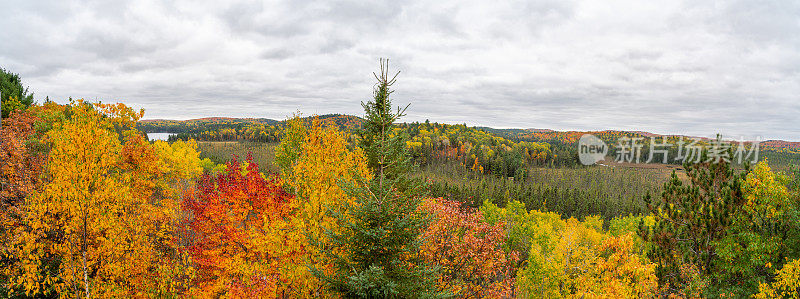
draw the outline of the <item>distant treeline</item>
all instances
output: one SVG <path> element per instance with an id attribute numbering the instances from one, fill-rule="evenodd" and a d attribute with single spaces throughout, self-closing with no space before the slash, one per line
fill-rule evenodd
<path id="1" fill-rule="evenodd" d="M 261 142 L 279 142 L 281 133 L 285 126 L 285 122 L 271 119 L 261 118 L 204 118 L 183 121 L 169 120 L 155 120 L 141 121 L 137 123 L 137 129 L 147 133 L 172 133 L 176 134 L 169 137 L 168 141 L 185 140 L 194 139 L 198 141 L 238 141 Z M 355 128 L 360 126 L 362 120 L 358 117 L 338 114 L 329 114 L 325 115 L 303 118 L 308 125 L 312 118 L 318 118 L 325 123 L 335 125 L 344 130 Z"/>
<path id="2" fill-rule="evenodd" d="M 752 144 L 746 143 L 740 148 L 737 142 L 718 143 L 711 139 L 697 139 L 680 136 L 663 136 L 640 132 L 617 131 L 567 132 L 544 130 L 496 129 L 485 127 L 469 127 L 464 124 L 451 125 L 426 121 L 399 124 L 394 131 L 408 135 L 407 144 L 415 161 L 421 165 L 448 161 L 460 163 L 466 169 L 481 173 L 492 174 L 498 177 L 513 177 L 518 180 L 526 176 L 524 169 L 528 166 L 564 167 L 581 166 L 578 157 L 578 140 L 585 134 L 591 134 L 603 140 L 607 146 L 607 159 L 636 163 L 663 163 L 680 166 L 684 159 L 694 159 L 700 156 L 700 151 L 709 152 L 727 146 L 732 148 L 730 159 L 736 163 L 740 161 L 768 158 L 771 165 L 784 169 L 790 165 L 800 164 L 800 152 L 792 142 L 766 141 L 757 149 L 752 148 Z M 176 134 L 169 137 L 169 141 L 194 139 L 200 141 L 224 141 L 279 142 L 286 122 L 266 119 L 204 118 L 184 121 L 158 120 L 139 122 L 136 127 L 145 132 L 167 132 Z M 303 122 L 310 123 L 311 118 L 318 118 L 327 124 L 334 125 L 347 134 L 352 134 L 363 124 L 363 119 L 351 115 L 330 114 L 303 118 Z"/>

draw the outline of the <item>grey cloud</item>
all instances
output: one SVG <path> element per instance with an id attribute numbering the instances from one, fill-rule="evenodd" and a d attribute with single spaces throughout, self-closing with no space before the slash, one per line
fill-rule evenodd
<path id="1" fill-rule="evenodd" d="M 264 59 L 271 59 L 280 60 L 288 58 L 292 56 L 293 52 L 288 49 L 282 48 L 272 48 L 274 49 L 270 49 L 263 51 L 260 57 Z"/>
<path id="2" fill-rule="evenodd" d="M 797 1 L 738 1 L 670 3 L 572 1 L 331 1 L 238 1 L 230 2 L 177 0 L 164 2 L 118 1 L 5 1 L 0 10 L 0 26 L 13 29 L 0 31 L 0 66 L 19 72 L 38 97 L 63 101 L 68 97 L 121 101 L 147 109 L 147 118 L 187 118 L 209 116 L 230 116 L 282 118 L 299 109 L 307 114 L 338 113 L 361 114 L 359 102 L 370 98 L 378 57 L 391 57 L 392 69 L 403 70 L 396 86 L 395 105 L 412 104 L 407 120 L 430 120 L 500 127 L 571 129 L 625 129 L 707 136 L 718 132 L 800 140 L 797 122 L 800 105 L 800 6 Z"/>

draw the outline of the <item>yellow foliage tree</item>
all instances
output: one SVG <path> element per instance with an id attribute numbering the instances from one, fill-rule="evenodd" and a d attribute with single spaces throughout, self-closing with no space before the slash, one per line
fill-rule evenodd
<path id="1" fill-rule="evenodd" d="M 157 216 L 154 220 L 161 229 L 158 244 L 162 251 L 155 275 L 158 287 L 157 294 L 178 294 L 186 292 L 189 287 L 189 282 L 194 272 L 190 265 L 187 254 L 181 250 L 188 242 L 189 237 L 181 230 L 188 217 L 181 207 L 181 199 L 185 192 L 192 189 L 196 180 L 203 172 L 196 143 L 193 139 L 186 142 L 179 140 L 170 144 L 163 141 L 155 141 L 152 145 L 158 158 L 156 163 L 161 177 L 153 178 L 156 194 L 150 195 L 153 200 L 153 215 Z"/>
<path id="2" fill-rule="evenodd" d="M 65 118 L 52 124 L 54 128 L 45 135 L 50 148 L 46 169 L 46 180 L 41 192 L 27 198 L 22 206 L 24 217 L 21 225 L 16 227 L 12 253 L 19 263 L 5 270 L 17 278 L 11 281 L 13 287 L 20 287 L 29 295 L 36 295 L 51 290 L 63 297 L 155 296 L 175 292 L 174 268 L 168 267 L 175 257 L 175 230 L 172 225 L 176 205 L 173 194 L 156 194 L 157 187 L 163 188 L 179 178 L 189 180 L 198 174 L 197 170 L 169 171 L 181 167 L 174 164 L 196 159 L 196 152 L 177 159 L 164 159 L 163 152 L 145 141 L 132 127 L 142 114 L 122 105 L 91 104 L 80 101 L 69 105 Z"/>
<path id="3" fill-rule="evenodd" d="M 298 261 L 291 275 L 297 296 L 317 297 L 323 293 L 322 284 L 309 272 L 307 264 L 319 269 L 324 268 L 326 264 L 319 252 L 319 248 L 330 245 L 321 242 L 324 230 L 338 230 L 328 210 L 333 208 L 340 207 L 342 202 L 352 202 L 352 198 L 348 196 L 340 186 L 341 183 L 353 183 L 357 181 L 369 179 L 370 174 L 367 168 L 364 156 L 360 149 L 349 150 L 344 135 L 332 126 L 324 126 L 318 119 L 314 119 L 309 130 L 297 130 L 304 134 L 298 157 L 291 167 L 291 172 L 285 172 L 288 176 L 288 182 L 297 194 L 299 225 L 306 237 L 304 247 L 307 252 L 303 261 Z"/>
<path id="4" fill-rule="evenodd" d="M 759 293 L 753 296 L 758 299 L 775 298 L 789 298 L 796 299 L 800 298 L 800 259 L 796 259 L 785 264 L 781 270 L 777 271 L 777 276 L 772 284 L 761 283 L 759 287 Z"/>
<path id="5" fill-rule="evenodd" d="M 593 264 L 586 272 L 579 275 L 577 285 L 579 286 L 576 296 L 590 298 L 602 297 L 611 298 L 636 298 L 653 297 L 658 288 L 657 279 L 655 275 L 655 269 L 656 265 L 647 261 L 636 252 L 635 241 L 636 237 L 631 233 L 615 237 L 609 237 L 604 240 L 598 249 L 598 255 Z"/>
<path id="6" fill-rule="evenodd" d="M 526 256 L 528 264 L 517 272 L 517 283 L 519 295 L 530 298 L 561 298 L 565 297 L 586 298 L 608 298 L 612 297 L 631 298 L 654 297 L 658 288 L 655 273 L 655 265 L 642 256 L 637 244 L 641 242 L 630 232 L 615 237 L 602 229 L 602 221 L 598 216 L 588 217 L 582 222 L 574 218 L 563 220 L 558 214 L 550 212 L 527 211 L 522 203 L 513 200 L 504 209 L 486 201 L 481 208 L 489 224 L 506 221 L 508 238 L 506 247 L 511 250 L 518 250 Z M 525 246 L 530 250 L 523 252 Z"/>
<path id="7" fill-rule="evenodd" d="M 545 225 L 537 233 L 542 235 L 533 235 L 539 242 L 532 242 L 527 267 L 521 271 L 519 279 L 523 293 L 532 296 L 559 297 L 575 294 L 583 288 L 582 283 L 588 279 L 581 276 L 590 271 L 597 256 L 597 249 L 602 241 L 604 235 L 572 217 L 564 222 Z"/>

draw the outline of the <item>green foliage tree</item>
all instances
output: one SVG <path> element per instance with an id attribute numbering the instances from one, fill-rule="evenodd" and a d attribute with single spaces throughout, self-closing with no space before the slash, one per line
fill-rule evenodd
<path id="1" fill-rule="evenodd" d="M 1 106 L 2 110 L 2 118 L 7 118 L 13 110 L 21 109 L 23 110 L 32 105 L 33 101 L 33 92 L 29 93 L 28 88 L 23 87 L 21 80 L 18 74 L 12 73 L 4 69 L 0 68 L 0 99 L 2 102 Z"/>
<path id="2" fill-rule="evenodd" d="M 800 203 L 796 197 L 791 196 L 786 186 L 789 178 L 772 172 L 766 161 L 761 161 L 747 175 L 743 182 L 742 189 L 745 201 L 741 208 L 737 210 L 736 217 L 726 236 L 718 243 L 718 251 L 720 258 L 720 271 L 715 271 L 714 276 L 719 286 L 713 291 L 723 294 L 739 297 L 749 296 L 757 292 L 760 284 L 770 281 L 775 275 L 774 270 L 782 268 L 788 259 L 797 258 L 800 253 Z"/>
<path id="3" fill-rule="evenodd" d="M 659 284 L 666 287 L 666 293 L 683 293 L 698 283 L 691 278 L 692 273 L 710 277 L 719 270 L 718 242 L 724 238 L 744 200 L 741 188 L 741 183 L 746 172 L 737 173 L 728 162 L 721 158 L 710 159 L 704 151 L 701 159 L 702 163 L 684 163 L 688 178 L 687 185 L 673 172 L 671 180 L 666 183 L 660 198 L 644 197 L 648 208 L 655 218 L 655 222 L 651 229 L 647 229 L 644 224 L 640 225 L 639 233 L 642 238 L 652 243 L 652 247 L 647 256 L 659 265 L 656 272 L 659 279 Z"/>
<path id="4" fill-rule="evenodd" d="M 281 136 L 282 139 L 275 152 L 275 162 L 280 169 L 284 177 L 290 177 L 294 163 L 298 160 L 301 154 L 301 148 L 307 130 L 303 123 L 299 113 L 298 113 L 286 121 L 286 125 Z"/>
<path id="5" fill-rule="evenodd" d="M 321 249 L 322 253 L 332 260 L 334 271 L 329 275 L 318 269 L 313 269 L 315 274 L 332 290 L 340 293 L 345 297 L 417 298 L 433 296 L 435 269 L 426 265 L 419 251 L 422 240 L 421 235 L 428 224 L 428 217 L 419 210 L 422 200 L 420 195 L 421 183 L 408 175 L 413 168 L 405 146 L 405 136 L 394 130 L 394 122 L 405 114 L 399 108 L 394 112 L 389 97 L 392 92 L 390 88 L 395 81 L 396 76 L 389 78 L 388 60 L 381 60 L 381 73 L 374 75 L 378 81 L 373 100 L 362 104 L 366 112 L 366 121 L 362 130 L 358 131 L 358 142 L 365 152 L 369 167 L 374 174 L 373 180 L 344 185 L 345 189 L 355 198 L 355 202 L 346 206 L 343 213 L 330 208 L 341 230 L 337 232 L 326 230 L 324 238 L 334 246 Z"/>
<path id="6" fill-rule="evenodd" d="M 787 187 L 793 192 L 797 195 L 800 195 L 800 165 L 791 165 L 789 168 L 787 175 L 789 176 L 789 182 Z"/>

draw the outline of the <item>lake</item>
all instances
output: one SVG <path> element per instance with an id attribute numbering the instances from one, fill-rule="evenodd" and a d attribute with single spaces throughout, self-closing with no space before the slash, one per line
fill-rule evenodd
<path id="1" fill-rule="evenodd" d="M 174 133 L 147 133 L 148 138 L 152 141 L 159 140 L 165 141 L 172 135 L 177 135 Z"/>

